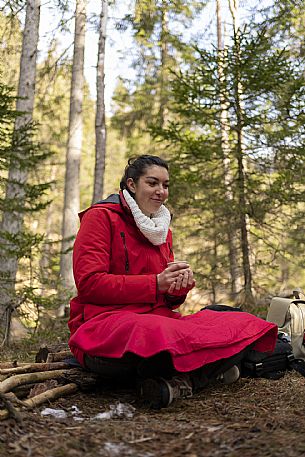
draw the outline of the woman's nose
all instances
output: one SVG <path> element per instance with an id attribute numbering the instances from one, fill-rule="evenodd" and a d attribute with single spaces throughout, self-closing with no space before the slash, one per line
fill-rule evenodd
<path id="1" fill-rule="evenodd" d="M 159 185 L 161 186 L 158 186 L 156 190 L 158 194 L 163 194 L 164 193 L 164 189 L 163 185 Z"/>

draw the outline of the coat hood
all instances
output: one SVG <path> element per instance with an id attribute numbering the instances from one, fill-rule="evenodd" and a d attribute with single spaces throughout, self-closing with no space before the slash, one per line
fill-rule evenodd
<path id="1" fill-rule="evenodd" d="M 94 208 L 98 208 L 102 206 L 103 205 L 107 205 L 107 209 L 108 209 L 114 212 L 123 214 L 127 214 L 131 215 L 131 212 L 125 200 L 122 191 L 121 193 L 121 190 L 119 194 L 113 194 L 109 195 L 106 199 L 101 200 L 95 203 L 91 206 L 84 210 L 79 213 L 79 217 L 81 221 L 83 219 L 82 218 L 86 212 Z"/>

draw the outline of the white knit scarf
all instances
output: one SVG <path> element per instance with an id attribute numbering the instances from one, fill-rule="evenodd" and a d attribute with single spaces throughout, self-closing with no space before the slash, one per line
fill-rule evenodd
<path id="1" fill-rule="evenodd" d="M 170 212 L 163 204 L 159 209 L 151 218 L 147 217 L 140 209 L 134 198 L 132 197 L 126 189 L 124 189 L 123 192 L 124 197 L 131 211 L 134 218 L 136 224 L 139 229 L 148 240 L 154 245 L 159 245 L 164 244 L 166 240 L 171 219 Z"/>

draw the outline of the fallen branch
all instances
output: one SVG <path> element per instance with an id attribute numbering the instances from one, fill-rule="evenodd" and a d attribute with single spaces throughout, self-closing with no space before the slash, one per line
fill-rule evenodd
<path id="1" fill-rule="evenodd" d="M 17 422 L 22 422 L 22 418 L 19 412 L 19 408 L 15 408 L 13 405 L 13 402 L 17 404 L 30 410 L 48 401 L 56 399 L 74 393 L 78 390 L 78 386 L 73 383 L 54 388 L 26 400 L 22 401 L 18 400 L 13 394 L 6 394 L 0 393 L 0 398 L 3 402 L 7 410 L 0 410 L 0 421 L 10 417 L 14 418 Z"/>
<path id="2" fill-rule="evenodd" d="M 3 420 L 4 420 L 10 417 L 10 413 L 8 409 L 4 410 L 0 410 L 0 421 Z"/>
<path id="3" fill-rule="evenodd" d="M 31 409 L 44 403 L 76 392 L 79 390 L 91 390 L 96 384 L 98 378 L 97 374 L 88 372 L 80 368 L 75 368 L 61 360 L 63 360 L 73 356 L 66 343 L 62 343 L 48 347 L 46 346 L 40 348 L 36 356 L 36 363 L 29 363 L 7 362 L 0 364 L 0 398 L 6 409 L 0 411 L 0 420 L 12 417 L 19 421 L 22 419 L 18 413 L 21 408 Z"/>
<path id="4" fill-rule="evenodd" d="M 0 363 L 0 369 L 13 368 L 25 365 L 28 365 L 28 363 L 14 361 L 12 362 L 4 362 Z"/>
<path id="5" fill-rule="evenodd" d="M 33 383 L 44 381 L 50 379 L 55 379 L 65 375 L 66 370 L 52 370 L 54 371 L 39 372 L 35 373 L 21 374 L 15 375 L 6 379 L 0 383 L 0 393 L 4 393 L 8 392 L 13 389 L 24 384 Z"/>
<path id="6" fill-rule="evenodd" d="M 0 395 L 4 397 L 14 405 L 17 406 L 24 406 L 22 401 L 12 392 L 7 392 L 9 393 L 1 394 Z"/>
<path id="7" fill-rule="evenodd" d="M 27 399 L 22 402 L 27 408 L 33 408 L 42 404 L 47 401 L 54 400 L 63 396 L 68 395 L 74 393 L 78 390 L 78 386 L 76 384 L 72 383 L 71 384 L 67 384 L 63 386 L 56 387 L 47 391 L 37 395 L 34 397 Z"/>
<path id="8" fill-rule="evenodd" d="M 0 375 L 8 375 L 21 374 L 46 371 L 51 371 L 61 369 L 68 369 L 69 365 L 63 362 L 58 362 L 56 363 L 38 363 L 28 364 L 21 366 L 10 368 L 6 368 L 0 369 Z"/>

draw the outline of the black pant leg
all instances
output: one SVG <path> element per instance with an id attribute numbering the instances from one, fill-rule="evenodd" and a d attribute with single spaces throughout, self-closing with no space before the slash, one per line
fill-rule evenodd
<path id="1" fill-rule="evenodd" d="M 250 349 L 250 346 L 231 357 L 225 359 L 221 359 L 215 362 L 206 365 L 190 373 L 190 375 L 193 385 L 194 391 L 198 391 L 205 387 L 209 384 L 216 380 L 218 376 L 226 371 L 235 365 L 240 365 L 242 360 Z"/>
<path id="2" fill-rule="evenodd" d="M 131 381 L 129 380 L 135 379 L 137 372 L 137 368 L 139 361 L 141 358 L 133 354 L 126 354 L 121 358 L 111 358 L 91 356 L 86 353 L 84 359 L 85 364 L 85 368 L 91 371 L 100 375 L 102 379 L 109 380 L 116 380 L 124 382 Z"/>

